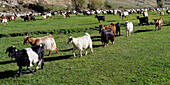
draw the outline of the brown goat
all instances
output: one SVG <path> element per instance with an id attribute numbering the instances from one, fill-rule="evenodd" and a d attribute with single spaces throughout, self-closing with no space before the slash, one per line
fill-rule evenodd
<path id="1" fill-rule="evenodd" d="M 76 12 L 76 16 L 80 16 L 80 13 L 78 12 Z"/>
<path id="2" fill-rule="evenodd" d="M 66 14 L 66 18 L 69 17 L 70 19 L 70 14 Z"/>
<path id="3" fill-rule="evenodd" d="M 163 23 L 163 22 L 162 18 L 158 18 L 160 19 L 155 20 L 155 32 L 157 30 L 157 26 L 159 31 L 160 30 Z"/>
<path id="4" fill-rule="evenodd" d="M 109 28 L 112 29 L 112 30 L 115 36 L 116 34 L 116 28 L 115 24 L 111 23 L 112 24 L 104 27 L 103 25 L 98 26 L 100 27 L 98 28 L 102 27 L 104 31 L 105 30 Z"/>
<path id="5" fill-rule="evenodd" d="M 39 37 L 38 38 L 26 37 L 24 39 L 24 45 L 28 43 L 29 43 L 33 46 L 36 45 L 40 45 L 38 44 L 42 43 L 46 46 L 45 47 L 44 46 L 45 50 L 49 50 L 49 52 L 48 56 L 52 55 L 51 54 L 52 49 L 53 50 L 57 50 L 56 51 L 57 54 L 58 52 L 55 41 L 52 35 L 50 34 L 49 36 Z"/>

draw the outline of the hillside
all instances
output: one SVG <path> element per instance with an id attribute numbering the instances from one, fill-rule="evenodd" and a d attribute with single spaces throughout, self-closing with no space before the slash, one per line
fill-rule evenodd
<path id="1" fill-rule="evenodd" d="M 40 7 L 48 10 L 52 10 L 73 8 L 72 6 L 72 2 L 71 1 L 73 0 L 3 0 L 5 1 L 1 1 L 0 4 L 0 10 L 1 8 L 3 9 L 5 8 L 2 8 L 4 4 L 7 5 L 6 9 L 9 10 L 10 10 L 10 7 L 17 6 L 18 9 L 21 10 L 25 10 L 29 8 L 31 5 L 31 7 L 33 6 L 37 8 L 39 7 L 40 4 Z M 157 5 L 156 0 L 108 0 L 109 2 L 110 5 L 111 3 L 112 8 L 117 8 L 121 7 L 126 8 L 138 8 L 153 7 L 157 7 Z M 168 7 L 166 6 L 170 7 L 170 2 L 169 0 L 165 0 L 165 4 L 164 7 Z M 89 0 L 86 0 L 85 5 L 89 4 Z M 102 0 L 105 1 L 107 0 Z M 38 7 L 37 6 L 38 3 Z M 23 7 L 25 8 L 22 8 Z"/>

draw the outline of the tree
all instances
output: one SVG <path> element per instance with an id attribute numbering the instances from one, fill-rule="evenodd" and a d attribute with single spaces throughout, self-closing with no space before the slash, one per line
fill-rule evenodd
<path id="1" fill-rule="evenodd" d="M 111 4 L 109 0 L 106 0 L 105 3 L 104 3 L 106 8 L 112 8 Z"/>
<path id="2" fill-rule="evenodd" d="M 79 9 L 83 8 L 84 4 L 85 4 L 85 0 L 72 0 L 72 4 L 76 11 L 77 10 L 81 10 Z"/>
<path id="3" fill-rule="evenodd" d="M 157 6 L 162 8 L 164 3 L 164 0 L 157 0 Z"/>
<path id="4" fill-rule="evenodd" d="M 103 0 L 89 0 L 90 5 L 90 9 L 94 9 L 103 8 L 104 4 Z"/>

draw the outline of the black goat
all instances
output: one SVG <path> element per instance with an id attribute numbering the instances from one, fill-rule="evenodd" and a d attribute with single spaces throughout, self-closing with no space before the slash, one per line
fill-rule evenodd
<path id="1" fill-rule="evenodd" d="M 117 36 L 119 31 L 119 37 L 121 35 L 120 32 L 120 26 L 118 21 L 115 25 L 116 27 L 116 34 Z"/>
<path id="2" fill-rule="evenodd" d="M 149 25 L 148 21 L 149 21 L 148 17 L 141 17 L 137 16 L 137 20 L 138 18 L 140 22 L 139 27 L 142 23 L 143 26 L 143 23 L 147 23 L 145 24 Z"/>
<path id="3" fill-rule="evenodd" d="M 112 43 L 113 44 L 114 44 L 114 40 L 115 36 L 112 30 L 112 29 L 109 28 L 105 30 L 101 30 L 101 42 L 104 43 L 104 46 L 108 45 L 109 41 L 109 39 Z"/>
<path id="4" fill-rule="evenodd" d="M 100 24 L 101 19 L 104 23 L 105 19 L 105 16 L 99 16 L 95 15 L 95 18 L 97 18 Z"/>
<path id="5" fill-rule="evenodd" d="M 30 20 L 36 21 L 34 14 L 30 14 L 30 16 L 29 14 Z"/>
<path id="6" fill-rule="evenodd" d="M 23 19 L 25 20 L 23 21 L 29 21 L 30 20 L 30 16 L 26 15 L 27 16 L 19 16 Z"/>
<path id="7" fill-rule="evenodd" d="M 37 63 L 37 65 L 34 71 L 36 72 L 39 67 L 39 66 L 42 62 L 41 68 L 43 69 L 44 61 L 43 63 L 44 51 L 44 45 L 42 44 L 39 45 L 33 46 L 29 48 L 26 48 L 21 50 L 17 50 L 16 47 L 12 46 L 6 49 L 6 53 L 9 52 L 8 56 L 12 58 L 15 58 L 15 62 L 16 60 L 18 67 L 19 65 L 19 72 L 18 77 L 19 77 L 21 76 L 22 66 L 27 66 L 27 70 L 28 70 L 32 73 L 34 72 L 29 68 L 33 66 L 32 64 Z"/>

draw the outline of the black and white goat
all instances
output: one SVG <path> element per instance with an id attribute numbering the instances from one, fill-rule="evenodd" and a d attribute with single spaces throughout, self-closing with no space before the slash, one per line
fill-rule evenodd
<path id="1" fill-rule="evenodd" d="M 8 56 L 12 58 L 15 58 L 15 62 L 16 60 L 18 67 L 19 65 L 19 72 L 18 77 L 19 77 L 21 76 L 22 66 L 27 66 L 27 70 L 28 70 L 32 73 L 34 72 L 29 68 L 33 66 L 33 64 L 37 63 L 37 65 L 34 71 L 35 72 L 37 71 L 40 65 L 41 64 L 42 64 L 41 66 L 42 70 L 44 65 L 43 59 L 44 55 L 44 45 L 42 44 L 39 45 L 36 45 L 29 48 L 27 48 L 20 50 L 16 49 L 16 47 L 14 46 L 9 47 L 6 49 L 6 53 L 9 52 Z"/>

